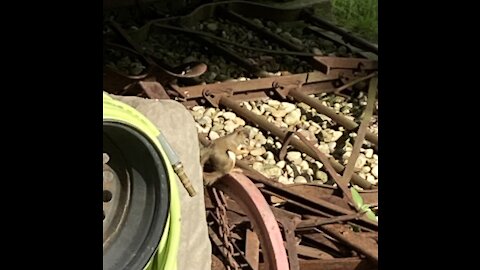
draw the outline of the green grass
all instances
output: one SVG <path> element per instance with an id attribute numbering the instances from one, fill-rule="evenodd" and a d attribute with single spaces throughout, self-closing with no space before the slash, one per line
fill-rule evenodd
<path id="1" fill-rule="evenodd" d="M 378 0 L 331 0 L 333 17 L 337 24 L 346 28 L 364 38 L 372 42 L 377 43 L 378 41 Z"/>

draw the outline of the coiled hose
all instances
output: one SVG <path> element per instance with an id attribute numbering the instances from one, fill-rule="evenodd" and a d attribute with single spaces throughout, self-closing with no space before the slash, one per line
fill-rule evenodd
<path id="1" fill-rule="evenodd" d="M 177 270 L 177 258 L 180 236 L 180 202 L 179 193 L 174 172 L 171 166 L 166 166 L 170 187 L 170 207 L 166 225 L 161 238 L 157 251 L 153 257 L 144 268 L 144 270 Z M 157 138 L 160 132 L 145 116 L 133 108 L 124 103 L 113 99 L 105 93 L 103 95 L 103 121 L 107 120 L 119 122 L 128 125 L 141 131 L 154 143 L 161 157 L 168 163 L 170 162 L 165 152 Z"/>

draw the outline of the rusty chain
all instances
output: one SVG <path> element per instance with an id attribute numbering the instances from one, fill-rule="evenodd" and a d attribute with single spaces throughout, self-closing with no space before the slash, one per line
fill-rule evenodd
<path id="1" fill-rule="evenodd" d="M 228 223 L 227 216 L 226 201 L 223 191 L 213 188 L 213 192 L 217 206 L 215 212 L 216 217 L 219 222 L 219 234 L 225 248 L 225 252 L 227 256 L 228 263 L 227 270 L 231 270 L 232 269 L 236 270 L 241 269 L 239 265 L 233 257 L 235 252 L 233 246 L 231 242 L 232 237 L 231 236 L 231 231 L 234 226 L 230 227 Z"/>

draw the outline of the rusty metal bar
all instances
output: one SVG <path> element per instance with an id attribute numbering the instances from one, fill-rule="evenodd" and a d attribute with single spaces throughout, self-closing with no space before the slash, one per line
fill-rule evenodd
<path id="1" fill-rule="evenodd" d="M 377 76 L 377 73 L 375 72 L 372 73 L 366 76 L 355 79 L 347 83 L 346 84 L 339 87 L 333 92 L 338 93 L 361 82 L 365 80 L 369 79 L 375 76 Z"/>
<path id="2" fill-rule="evenodd" d="M 246 233 L 245 255 L 247 260 L 250 264 L 252 266 L 253 270 L 258 270 L 259 264 L 259 247 L 260 243 L 257 234 L 252 231 L 253 230 L 247 229 Z"/>
<path id="3" fill-rule="evenodd" d="M 332 70 L 337 69 L 341 69 L 354 70 L 362 68 L 364 70 L 378 70 L 378 62 L 373 60 L 366 59 L 360 58 L 346 58 L 342 57 L 320 56 L 314 56 L 313 58 L 319 63 L 321 64 L 320 71 L 324 72 L 325 74 L 329 74 Z"/>
<path id="4" fill-rule="evenodd" d="M 321 250 L 317 248 L 307 246 L 303 245 L 298 245 L 297 248 L 298 254 L 306 257 L 325 260 L 332 259 L 334 259 L 334 257 L 326 252 Z"/>
<path id="5" fill-rule="evenodd" d="M 291 199 L 286 196 L 282 195 L 280 195 L 281 193 L 274 192 L 269 190 L 265 188 L 261 188 L 260 191 L 266 194 L 275 196 L 291 204 L 304 209 L 308 211 L 312 212 L 316 214 L 325 216 L 329 217 L 333 217 L 334 215 L 320 210 L 317 208 L 313 206 L 311 206 L 307 203 L 301 203 L 297 201 L 301 200 L 297 197 L 294 198 L 296 199 Z M 360 219 L 348 223 L 353 224 L 354 224 L 358 226 L 367 231 L 372 231 L 371 226 L 367 227 L 366 227 L 364 223 L 362 226 L 362 223 L 372 222 L 371 221 L 367 219 Z M 369 223 L 367 226 L 370 225 Z"/>
<path id="6" fill-rule="evenodd" d="M 363 144 L 364 139 L 366 135 L 368 126 L 370 122 L 370 118 L 372 117 L 375 103 L 375 99 L 377 91 L 377 77 L 371 79 L 369 88 L 368 92 L 368 96 L 367 105 L 364 112 L 364 117 L 359 127 L 351 155 L 348 160 L 348 163 L 345 170 L 341 180 L 344 183 L 350 182 L 351 176 L 353 175 L 355 166 L 357 159 L 360 154 L 360 150 Z M 355 205 L 358 211 L 360 206 Z"/>
<path id="7" fill-rule="evenodd" d="M 348 257 L 352 255 L 351 249 L 347 247 L 342 243 L 335 239 L 327 235 L 327 236 L 322 233 L 318 232 L 305 234 L 300 232 L 303 242 L 310 243 L 316 246 L 321 246 L 323 250 L 336 257 Z"/>
<path id="8" fill-rule="evenodd" d="M 303 270 L 375 270 L 379 268 L 367 260 L 354 257 L 349 258 L 340 258 L 325 260 L 300 260 L 300 269 Z M 260 264 L 259 270 L 268 270 L 264 264 Z"/>
<path id="9" fill-rule="evenodd" d="M 289 91 L 289 95 L 297 101 L 302 102 L 314 108 L 317 112 L 325 115 L 332 119 L 333 121 L 349 130 L 354 130 L 358 128 L 358 124 L 353 121 L 348 119 L 343 116 L 336 113 L 335 110 L 323 105 L 314 98 L 309 97 L 308 95 L 302 92 L 298 89 L 294 88 Z M 378 136 L 377 136 L 371 132 L 367 131 L 365 139 L 371 142 L 376 145 L 378 145 Z"/>
<path id="10" fill-rule="evenodd" d="M 302 193 L 305 196 L 313 198 L 321 198 L 329 201 L 331 197 L 337 197 L 333 195 L 339 192 L 338 187 L 334 187 L 329 185 L 325 185 L 312 183 L 304 183 L 300 184 L 292 184 L 287 186 L 286 189 Z M 374 190 L 366 190 L 372 192 L 360 191 L 359 192 L 363 199 L 365 204 L 373 205 L 378 203 L 378 189 Z"/>
<path id="11" fill-rule="evenodd" d="M 233 90 L 234 95 L 230 97 L 233 100 L 239 102 L 245 101 L 249 101 L 264 100 L 272 97 L 271 91 L 266 89 L 261 89 L 257 91 L 252 90 L 248 90 L 248 92 L 237 92 Z M 306 85 L 302 86 L 302 92 L 308 95 L 312 94 L 329 93 L 334 92 L 335 88 L 332 81 L 325 81 L 323 82 L 319 82 Z M 190 108 L 197 105 L 201 105 L 203 106 L 208 105 L 206 100 L 202 97 L 196 97 L 192 98 L 181 98 L 175 99 L 182 103 L 185 107 Z M 239 85 L 251 81 L 243 81 L 238 83 Z M 210 85 L 204 85 L 205 88 L 210 88 Z M 212 85 L 215 90 L 216 88 L 213 83 Z M 175 92 L 176 96 L 180 93 Z M 216 86 L 221 83 L 215 83 Z M 174 91 L 173 89 L 168 91 Z M 180 88 L 177 89 L 180 90 Z"/>
<path id="12" fill-rule="evenodd" d="M 372 240 L 368 242 L 368 238 L 352 231 L 349 227 L 343 225 L 337 224 L 330 224 L 321 226 L 321 230 L 325 231 L 326 233 L 349 246 L 358 252 L 364 255 L 371 260 L 376 263 L 378 263 L 378 245 L 375 243 L 371 243 Z"/>
<path id="13" fill-rule="evenodd" d="M 333 223 L 348 221 L 358 219 L 364 213 L 355 213 L 357 214 L 352 214 L 339 216 L 330 218 L 314 218 L 303 220 L 297 225 L 297 228 L 300 229 L 319 226 L 328 224 Z"/>
<path id="14" fill-rule="evenodd" d="M 264 130 L 271 132 L 275 136 L 277 136 L 280 140 L 284 140 L 287 133 L 286 131 L 267 121 L 266 118 L 255 114 L 243 108 L 238 104 L 234 101 L 222 95 L 219 103 L 235 112 L 236 114 L 253 123 Z M 297 149 L 315 159 L 317 159 L 317 156 L 314 150 L 308 147 L 297 138 L 292 138 L 291 145 Z M 357 174 L 354 174 L 352 178 L 352 182 L 357 185 L 361 186 L 362 188 L 369 189 L 375 187 Z M 331 164 L 336 171 L 340 173 L 344 170 L 344 166 L 339 163 L 333 158 L 329 158 Z"/>
<path id="15" fill-rule="evenodd" d="M 268 89 L 272 88 L 273 83 L 276 82 L 283 84 L 294 84 L 299 81 L 304 82 L 312 83 L 337 80 L 339 76 L 330 76 L 320 72 L 313 72 L 309 73 L 305 73 L 285 76 L 277 77 L 272 77 L 256 79 L 240 82 L 236 82 L 229 81 L 204 85 L 198 85 L 178 88 L 178 92 L 183 96 L 190 98 L 198 98 L 202 97 L 203 92 L 207 89 L 212 91 L 215 90 L 232 89 L 234 94 L 245 92 L 253 90 Z"/>

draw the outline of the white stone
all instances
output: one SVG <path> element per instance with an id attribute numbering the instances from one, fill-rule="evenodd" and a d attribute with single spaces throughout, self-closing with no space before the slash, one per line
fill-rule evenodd
<path id="1" fill-rule="evenodd" d="M 286 168 L 285 166 L 288 175 L 291 176 L 295 175 L 294 174 L 294 172 L 290 165 L 286 165 Z"/>
<path id="2" fill-rule="evenodd" d="M 291 184 L 291 182 L 290 182 L 288 177 L 283 176 L 279 176 L 281 177 L 278 177 L 278 182 L 279 182 L 286 185 Z"/>
<path id="3" fill-rule="evenodd" d="M 294 182 L 297 183 L 307 183 L 307 179 L 305 177 L 301 176 L 297 176 L 296 178 L 295 176 Z"/>
<path id="4" fill-rule="evenodd" d="M 196 120 L 196 121 L 203 117 L 203 111 L 191 111 L 192 117 L 193 115 L 194 120 Z"/>
<path id="5" fill-rule="evenodd" d="M 296 108 L 295 104 L 294 104 L 287 102 L 282 102 L 280 108 L 285 111 L 287 112 L 285 113 L 289 113 L 295 110 Z"/>
<path id="6" fill-rule="evenodd" d="M 300 121 L 301 113 L 300 109 L 296 109 L 286 115 L 284 119 L 284 122 L 288 125 L 293 125 Z"/>
<path id="7" fill-rule="evenodd" d="M 365 152 L 365 156 L 368 158 L 372 158 L 373 156 L 373 151 L 374 153 L 373 149 L 366 149 Z"/>
<path id="8" fill-rule="evenodd" d="M 287 112 L 284 110 L 280 109 L 276 110 L 278 109 L 273 109 L 272 112 L 272 116 L 277 117 L 282 117 L 286 116 Z"/>
<path id="9" fill-rule="evenodd" d="M 279 178 L 282 174 L 282 170 L 274 165 L 266 165 L 268 166 L 264 166 L 263 170 L 265 174 L 269 177 Z"/>
<path id="10" fill-rule="evenodd" d="M 200 125 L 201 124 L 195 123 L 197 130 L 198 133 L 208 133 L 210 130 L 210 128 L 208 127 L 205 128 Z"/>
<path id="11" fill-rule="evenodd" d="M 263 163 L 261 162 L 254 162 L 252 166 L 253 169 L 261 172 L 263 169 Z"/>
<path id="12" fill-rule="evenodd" d="M 211 130 L 213 131 L 220 132 L 218 131 L 223 130 L 224 127 L 223 124 L 218 123 L 214 123 L 214 124 Z"/>
<path id="13" fill-rule="evenodd" d="M 289 127 L 288 124 L 287 124 L 283 122 L 280 124 L 280 128 L 288 128 Z"/>
<path id="14" fill-rule="evenodd" d="M 263 144 L 267 143 L 267 139 L 265 137 L 262 133 L 257 133 L 254 138 L 257 142 L 263 145 Z"/>
<path id="15" fill-rule="evenodd" d="M 355 165 L 355 169 L 360 170 L 365 166 L 367 160 L 364 154 L 362 152 L 358 157 L 356 162 Z"/>
<path id="16" fill-rule="evenodd" d="M 275 146 L 277 149 L 281 149 L 282 145 L 280 142 L 275 142 Z"/>
<path id="17" fill-rule="evenodd" d="M 319 161 L 315 161 L 315 164 L 318 169 L 322 168 L 323 167 L 323 163 L 322 163 Z"/>
<path id="18" fill-rule="evenodd" d="M 328 175 L 324 172 L 320 170 L 318 170 L 317 172 L 316 170 L 315 177 L 316 179 L 322 181 L 320 182 L 324 183 L 328 181 Z"/>
<path id="19" fill-rule="evenodd" d="M 331 129 L 321 130 L 323 142 L 326 142 L 327 143 L 332 141 L 332 131 L 330 130 Z"/>
<path id="20" fill-rule="evenodd" d="M 276 166 L 282 169 L 285 167 L 286 163 L 283 159 L 282 161 L 278 161 L 276 164 Z"/>
<path id="21" fill-rule="evenodd" d="M 276 161 L 273 159 L 268 159 L 270 160 L 266 160 L 265 163 L 269 165 L 276 165 Z"/>
<path id="22" fill-rule="evenodd" d="M 301 159 L 301 153 L 297 151 L 289 151 L 291 152 L 287 152 L 286 159 L 290 161 L 294 164 L 300 164 L 302 160 Z"/>
<path id="23" fill-rule="evenodd" d="M 309 165 L 307 161 L 303 160 L 302 162 L 301 160 L 300 167 L 302 171 L 305 171 L 309 169 Z"/>
<path id="24" fill-rule="evenodd" d="M 328 117 L 328 116 L 321 114 L 319 114 L 319 117 L 324 121 L 331 122 L 332 121 L 331 118 Z"/>
<path id="25" fill-rule="evenodd" d="M 212 118 L 216 113 L 216 109 L 214 108 L 209 108 L 205 111 L 204 116 L 210 117 Z"/>
<path id="26" fill-rule="evenodd" d="M 322 142 L 321 142 L 319 146 L 318 145 L 318 149 L 321 150 L 319 151 L 327 155 L 330 154 L 330 149 L 328 145 L 329 144 L 326 144 Z"/>
<path id="27" fill-rule="evenodd" d="M 232 112 L 224 112 L 223 115 L 224 118 L 228 120 L 232 120 L 236 118 L 236 114 Z"/>
<path id="28" fill-rule="evenodd" d="M 215 131 L 210 131 L 209 136 L 210 140 L 215 140 L 219 138 L 220 137 L 218 133 Z"/>
<path id="29" fill-rule="evenodd" d="M 259 131 L 257 128 L 250 128 L 249 131 L 249 138 L 250 140 L 254 139 L 256 135 Z"/>
<path id="30" fill-rule="evenodd" d="M 368 166 L 364 166 L 362 169 L 362 172 L 367 173 L 369 173 L 371 170 L 372 169 Z"/>
<path id="31" fill-rule="evenodd" d="M 320 131 L 320 129 L 312 125 L 308 127 L 308 131 L 314 134 L 318 134 Z"/>
<path id="32" fill-rule="evenodd" d="M 376 185 L 378 181 L 377 181 L 373 175 L 369 174 L 366 176 L 366 180 L 370 183 L 374 185 Z"/>
<path id="33" fill-rule="evenodd" d="M 224 123 L 224 130 L 228 133 L 230 133 L 234 131 L 234 130 L 239 126 L 232 121 L 233 120 L 229 120 Z"/>
<path id="34" fill-rule="evenodd" d="M 259 156 L 263 155 L 266 151 L 267 150 L 263 147 L 259 147 L 261 148 L 257 148 L 250 151 L 250 154 L 253 156 Z"/>
<path id="35" fill-rule="evenodd" d="M 246 123 L 245 122 L 242 118 L 238 117 L 235 117 L 235 119 L 233 119 L 233 122 L 239 126 L 245 126 Z"/>
<path id="36" fill-rule="evenodd" d="M 254 108 L 247 102 L 244 102 L 243 104 L 246 109 L 250 111 Z"/>
<path id="37" fill-rule="evenodd" d="M 332 137 L 332 141 L 337 141 L 343 134 L 343 132 L 339 131 L 333 131 Z"/>
<path id="38" fill-rule="evenodd" d="M 302 102 L 301 102 L 297 104 L 298 107 L 305 110 L 305 111 L 309 111 L 311 108 L 309 105 Z"/>
<path id="39" fill-rule="evenodd" d="M 274 108 L 278 108 L 280 106 L 281 102 L 276 100 L 271 99 L 269 100 L 268 100 L 267 104 L 270 106 Z"/>
<path id="40" fill-rule="evenodd" d="M 328 145 L 329 149 L 331 153 L 335 151 L 336 143 L 337 142 L 329 142 Z"/>
<path id="41" fill-rule="evenodd" d="M 271 151 L 267 151 L 265 154 L 265 159 L 268 160 L 274 160 L 274 155 Z"/>
<path id="42" fill-rule="evenodd" d="M 195 106 L 190 109 L 193 111 L 200 111 L 204 112 L 205 111 L 205 107 L 201 106 Z"/>
<path id="43" fill-rule="evenodd" d="M 378 166 L 376 165 L 372 168 L 371 172 L 373 175 L 374 176 L 377 178 L 378 178 Z"/>
<path id="44" fill-rule="evenodd" d="M 212 123 L 212 119 L 210 117 L 204 116 L 200 118 L 197 122 L 201 125 L 205 127 L 207 126 L 211 127 Z"/>

